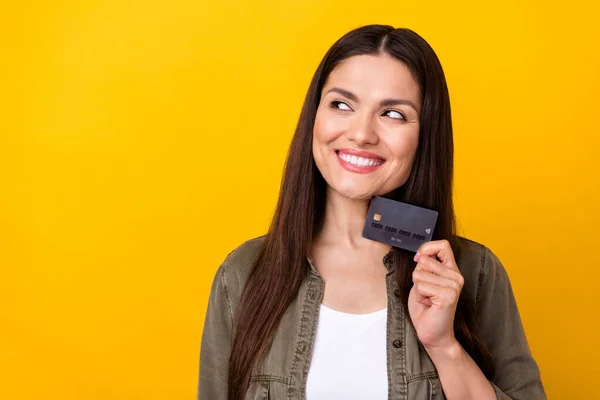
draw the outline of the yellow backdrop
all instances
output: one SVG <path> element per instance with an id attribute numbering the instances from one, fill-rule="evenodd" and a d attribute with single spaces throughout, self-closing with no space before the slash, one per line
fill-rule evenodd
<path id="1" fill-rule="evenodd" d="M 511 277 L 534 356 L 538 359 L 549 397 L 556 399 L 596 399 L 599 368 L 598 320 L 600 271 L 598 258 L 600 117 L 599 11 L 585 1 L 445 1 L 413 2 L 348 0 L 344 1 L 61 1 L 3 2 L 0 12 L 1 75 L 0 136 L 0 399 L 190 399 L 195 397 L 200 339 L 209 290 L 214 272 L 228 252 L 243 241 L 265 233 L 275 205 L 284 158 L 309 81 L 321 57 L 334 40 L 352 28 L 371 22 L 414 28 L 432 44 L 445 67 L 453 105 L 456 151 L 456 205 L 462 234 L 489 246 L 503 261 Z"/>

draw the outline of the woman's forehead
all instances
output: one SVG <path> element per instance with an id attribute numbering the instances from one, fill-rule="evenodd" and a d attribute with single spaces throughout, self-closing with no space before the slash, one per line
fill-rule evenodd
<path id="1" fill-rule="evenodd" d="M 386 54 L 380 55 L 360 55 L 349 57 L 336 66 L 329 76 L 323 88 L 323 95 L 332 87 L 340 87 L 355 94 L 360 97 L 380 97 L 401 96 L 409 98 L 414 101 L 419 101 L 420 89 L 418 84 L 409 68 L 402 62 Z"/>

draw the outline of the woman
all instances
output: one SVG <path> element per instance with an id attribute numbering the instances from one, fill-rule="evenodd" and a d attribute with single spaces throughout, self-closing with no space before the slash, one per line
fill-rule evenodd
<path id="1" fill-rule="evenodd" d="M 414 31 L 372 24 L 349 32 L 335 43 L 322 60 L 312 80 L 290 148 L 276 211 L 267 235 L 247 241 L 230 253 L 218 270 L 212 287 L 201 345 L 198 400 L 285 399 L 478 399 L 544 399 L 545 395 L 537 365 L 530 352 L 507 274 L 499 260 L 487 247 L 456 235 L 452 197 L 453 143 L 449 97 L 443 70 L 432 48 Z M 423 245 L 416 254 L 361 237 L 371 197 L 380 196 L 436 210 L 439 214 L 433 240 Z"/>

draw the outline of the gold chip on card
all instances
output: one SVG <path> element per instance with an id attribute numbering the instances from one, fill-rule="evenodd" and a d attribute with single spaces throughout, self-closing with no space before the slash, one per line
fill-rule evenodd
<path id="1" fill-rule="evenodd" d="M 381 219 L 381 215 L 379 214 L 374 214 L 373 220 L 374 219 L 376 221 L 380 221 Z"/>

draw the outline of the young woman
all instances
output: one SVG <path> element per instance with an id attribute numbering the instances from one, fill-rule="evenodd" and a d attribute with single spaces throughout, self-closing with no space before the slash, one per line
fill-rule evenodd
<path id="1" fill-rule="evenodd" d="M 266 235 L 246 241 L 230 253 L 219 268 L 212 287 L 201 344 L 198 400 L 285 399 L 289 400 L 356 399 L 538 400 L 546 398 L 537 364 L 532 358 L 508 276 L 499 259 L 485 246 L 457 235 L 452 201 L 453 143 L 449 97 L 444 74 L 437 56 L 425 40 L 411 30 L 371 24 L 347 33 L 332 46 L 318 67 L 310 85 L 288 155 L 275 215 Z M 439 214 L 432 241 L 422 245 L 417 254 L 361 237 L 371 197 L 380 196 L 436 210 Z"/>

